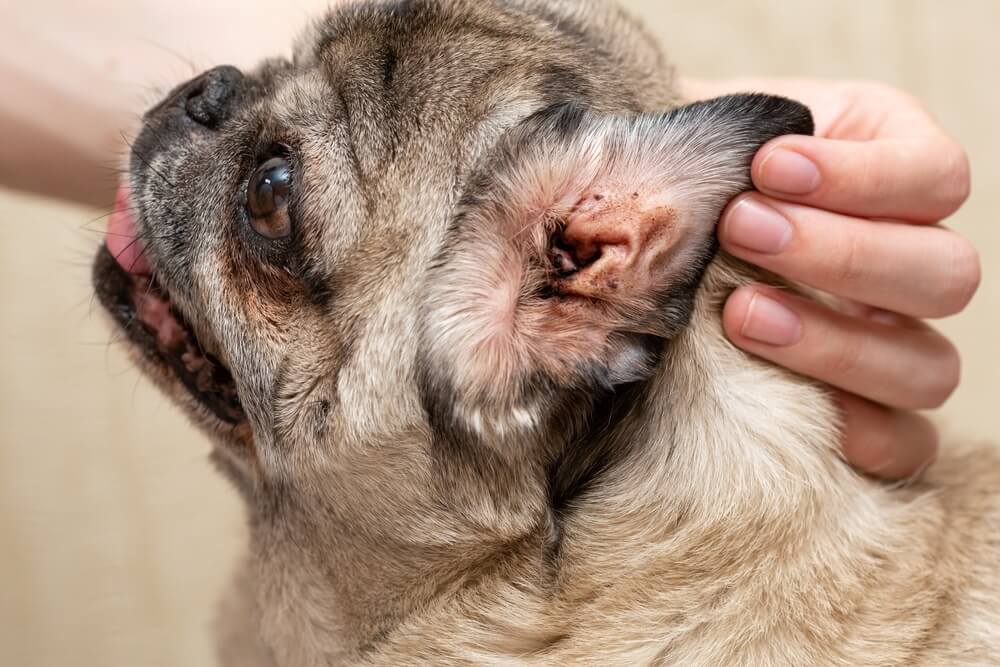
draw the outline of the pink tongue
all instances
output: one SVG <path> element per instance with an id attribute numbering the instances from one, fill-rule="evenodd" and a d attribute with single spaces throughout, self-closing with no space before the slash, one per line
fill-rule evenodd
<path id="1" fill-rule="evenodd" d="M 117 191 L 114 211 L 110 217 L 107 230 L 106 243 L 109 250 L 123 269 L 130 273 L 142 275 L 150 275 L 152 271 L 142 243 L 137 237 L 138 232 L 132 212 L 127 189 L 123 186 Z"/>

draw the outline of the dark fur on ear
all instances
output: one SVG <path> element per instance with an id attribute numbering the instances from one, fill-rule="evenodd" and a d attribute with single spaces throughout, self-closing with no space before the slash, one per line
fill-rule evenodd
<path id="1" fill-rule="evenodd" d="M 784 97 L 759 93 L 728 95 L 690 104 L 674 110 L 669 114 L 683 114 L 692 122 L 699 123 L 699 117 L 705 122 L 714 124 L 725 123 L 738 134 L 730 139 L 746 141 L 748 147 L 755 147 L 750 154 L 751 160 L 756 149 L 772 139 L 788 134 L 811 135 L 815 132 L 813 116 L 808 107 L 797 101 Z"/>

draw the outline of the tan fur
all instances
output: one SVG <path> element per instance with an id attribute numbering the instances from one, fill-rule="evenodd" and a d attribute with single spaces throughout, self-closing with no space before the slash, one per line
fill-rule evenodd
<path id="1" fill-rule="evenodd" d="M 857 475 L 837 458 L 837 421 L 828 396 L 818 387 L 746 357 L 725 340 L 719 321 L 720 302 L 745 274 L 718 263 L 708 278 L 695 320 L 671 354 L 670 377 L 643 408 L 655 437 L 608 485 L 586 503 L 567 530 L 567 550 L 555 595 L 507 569 L 464 599 L 413 622 L 409 640 L 372 660 L 371 664 L 413 664 L 416 656 L 426 664 L 761 665 L 990 665 L 1000 656 L 1000 575 L 996 567 L 1000 536 L 1000 502 L 995 491 L 1000 480 L 1000 457 L 994 447 L 947 445 L 941 459 L 920 482 L 890 488 Z M 689 424 L 679 427 L 669 414 L 682 413 Z"/>
<path id="2" fill-rule="evenodd" d="M 219 614 L 220 655 L 226 665 L 983 665 L 1000 663 L 1000 455 L 995 448 L 948 443 L 939 462 L 918 482 L 891 486 L 861 477 L 839 459 L 836 409 L 825 389 L 737 351 L 721 332 L 721 306 L 731 290 L 756 273 L 725 255 L 711 262 L 695 294 L 689 323 L 678 309 L 673 328 L 658 329 L 656 291 L 684 279 L 699 253 L 683 239 L 709 236 L 725 192 L 746 187 L 746 165 L 733 157 L 742 138 L 698 132 L 699 116 L 663 132 L 652 114 L 678 106 L 669 69 L 646 33 L 616 7 L 597 1 L 416 1 L 356 4 L 314 25 L 300 41 L 294 65 L 271 63 L 256 74 L 262 87 L 219 134 L 185 136 L 134 165 L 133 188 L 153 265 L 198 338 L 231 369 L 248 422 L 233 430 L 207 414 L 170 375 L 137 352 L 136 357 L 218 442 L 219 460 L 247 498 L 251 549 Z M 594 298 L 560 310 L 534 289 L 551 278 L 531 265 L 554 229 L 572 220 L 593 193 L 607 194 L 627 221 L 658 210 L 669 259 L 628 263 L 629 289 L 564 281 L 559 288 Z M 232 147 L 247 127 L 296 146 L 301 256 L 276 267 L 245 250 L 225 205 L 243 174 Z M 559 507 L 552 500 L 553 466 L 576 455 L 570 434 L 588 430 L 586 440 L 617 454 L 607 467 L 591 466 L 592 482 Z M 569 101 L 592 111 L 571 141 L 519 133 L 522 122 L 550 104 Z M 610 401 L 608 424 L 589 423 L 592 381 L 580 368 L 605 369 L 611 385 L 642 377 L 643 391 Z M 637 342 L 620 334 L 663 336 L 655 368 L 643 364 Z M 455 394 L 437 418 L 426 397 L 444 386 Z M 187 242 L 178 252 L 161 239 L 180 229 Z M 537 393 L 521 393 L 540 373 L 549 380 Z M 491 194 L 469 199 L 480 176 Z M 150 167 L 171 178 L 172 190 L 155 180 Z"/>

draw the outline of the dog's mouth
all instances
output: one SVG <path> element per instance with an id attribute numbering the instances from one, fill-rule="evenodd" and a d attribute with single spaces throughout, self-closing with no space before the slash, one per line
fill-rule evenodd
<path id="1" fill-rule="evenodd" d="M 207 352 L 190 325 L 173 304 L 169 292 L 157 281 L 145 256 L 145 250 L 137 236 L 135 222 L 128 210 L 126 195 L 121 193 L 109 226 L 107 241 L 98 252 L 93 269 L 93 279 L 98 298 L 125 336 L 133 355 L 142 367 L 159 382 L 182 386 L 198 404 L 223 423 L 235 426 L 246 421 L 246 416 L 238 396 L 234 380 L 229 370 L 218 358 Z"/>

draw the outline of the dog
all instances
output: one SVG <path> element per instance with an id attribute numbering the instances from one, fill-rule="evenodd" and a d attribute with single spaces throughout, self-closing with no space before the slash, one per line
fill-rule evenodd
<path id="1" fill-rule="evenodd" d="M 594 0 L 376 0 L 342 5 L 307 29 L 290 60 L 267 60 L 251 73 L 219 66 L 178 87 L 147 114 L 132 150 L 127 188 L 93 268 L 94 288 L 139 366 L 215 441 L 213 460 L 246 500 L 251 546 L 219 613 L 219 658 L 226 665 L 1000 665 L 1000 457 L 994 448 L 954 442 L 919 482 L 893 487 L 855 474 L 838 456 L 839 422 L 831 397 L 821 386 L 740 353 L 721 332 L 721 305 L 732 289 L 752 278 L 777 281 L 718 251 L 713 228 L 726 201 L 750 187 L 749 163 L 760 145 L 781 134 L 812 132 L 810 111 L 795 101 L 751 93 L 688 104 L 679 97 L 670 66 L 643 27 L 613 4 Z"/>

